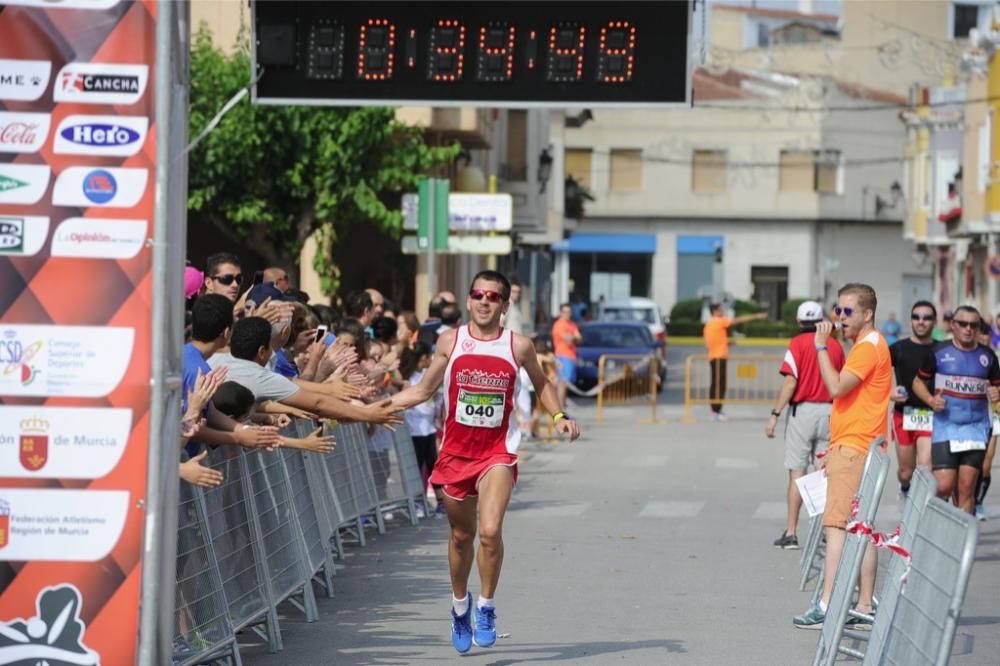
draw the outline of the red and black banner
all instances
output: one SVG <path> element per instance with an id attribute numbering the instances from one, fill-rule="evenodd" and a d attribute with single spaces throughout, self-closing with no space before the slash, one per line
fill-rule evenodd
<path id="1" fill-rule="evenodd" d="M 154 119 L 156 3 L 122 0 L 17 0 L 0 4 L 0 663 L 133 664 L 136 659 L 150 410 L 153 205 L 156 149 Z"/>

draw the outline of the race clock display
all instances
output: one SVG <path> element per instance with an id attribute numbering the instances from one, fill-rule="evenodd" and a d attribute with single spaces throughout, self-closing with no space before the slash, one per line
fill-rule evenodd
<path id="1" fill-rule="evenodd" d="M 690 102 L 688 48 L 691 11 L 690 2 L 654 1 L 580 2 L 569 1 L 455 2 L 367 2 L 256 0 L 254 4 L 254 65 L 260 78 L 255 88 L 255 100 L 264 103 L 304 103 L 334 105 L 411 104 L 503 106 L 565 106 L 574 104 L 659 107 Z"/>

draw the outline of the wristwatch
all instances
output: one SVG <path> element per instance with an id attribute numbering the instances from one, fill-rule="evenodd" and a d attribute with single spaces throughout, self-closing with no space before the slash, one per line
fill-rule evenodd
<path id="1" fill-rule="evenodd" d="M 772 416 L 779 417 L 781 416 L 781 412 L 776 410 L 772 409 L 770 413 Z"/>

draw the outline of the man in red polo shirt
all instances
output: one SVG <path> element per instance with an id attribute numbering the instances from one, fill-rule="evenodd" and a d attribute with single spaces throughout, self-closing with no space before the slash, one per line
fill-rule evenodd
<path id="1" fill-rule="evenodd" d="M 773 439 L 778 421 L 786 405 L 790 406 L 785 421 L 785 467 L 789 472 L 787 495 L 787 526 L 781 537 L 773 543 L 777 549 L 799 549 L 796 531 L 802 502 L 795 481 L 805 475 L 810 465 L 814 463 L 816 454 L 828 448 L 830 436 L 830 419 L 832 399 L 824 383 L 819 369 L 814 339 L 816 324 L 824 319 L 822 305 L 813 301 L 805 301 L 798 308 L 797 317 L 801 332 L 790 343 L 779 371 L 785 378 L 765 430 L 766 436 Z M 833 368 L 839 373 L 844 364 L 844 352 L 839 343 L 832 337 L 828 344 L 828 351 Z"/>

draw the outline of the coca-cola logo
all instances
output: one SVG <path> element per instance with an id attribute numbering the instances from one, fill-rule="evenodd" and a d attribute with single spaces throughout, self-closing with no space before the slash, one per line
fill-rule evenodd
<path id="1" fill-rule="evenodd" d="M 48 114 L 38 113 L 21 113 L 0 111 L 0 152 L 27 153 L 37 152 L 45 142 L 49 134 L 51 119 Z"/>
<path id="2" fill-rule="evenodd" d="M 0 126 L 0 144 L 9 145 L 31 145 L 37 141 L 39 126 L 37 123 L 11 122 L 6 125 Z"/>

